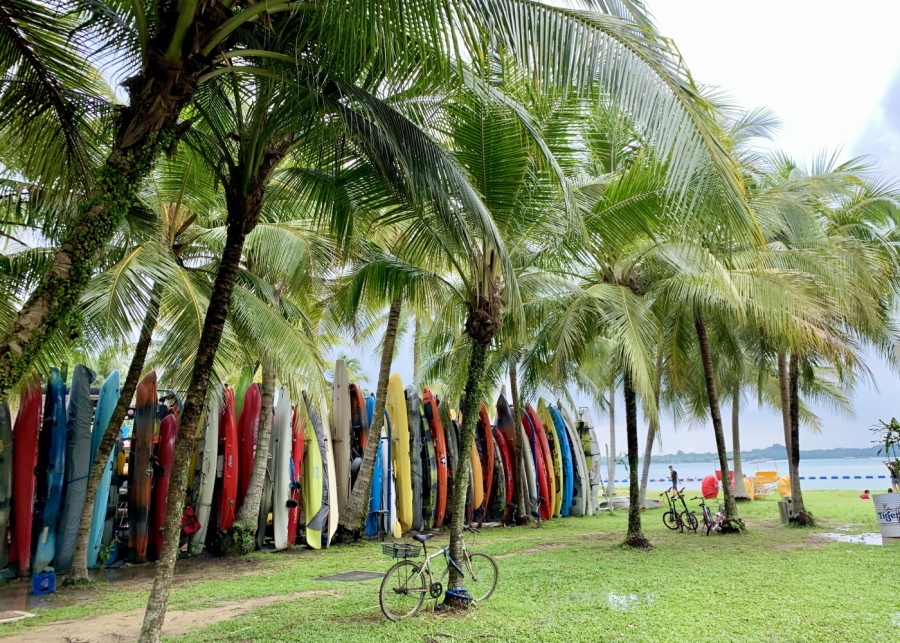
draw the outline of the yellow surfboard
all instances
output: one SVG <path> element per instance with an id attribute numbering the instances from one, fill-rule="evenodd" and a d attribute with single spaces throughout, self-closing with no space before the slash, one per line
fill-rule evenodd
<path id="1" fill-rule="evenodd" d="M 484 502 L 484 480 L 481 462 L 475 443 L 473 441 L 471 449 L 471 463 L 473 487 L 473 503 L 472 508 L 473 512 L 482 506 Z"/>
<path id="2" fill-rule="evenodd" d="M 563 482 L 561 476 L 563 470 L 562 459 L 558 438 L 555 429 L 552 417 L 544 400 L 541 397 L 538 402 L 538 406 L 537 410 L 538 416 L 544 428 L 553 461 L 553 473 L 555 488 L 553 516 L 559 515 L 561 511 L 563 494 Z"/>
<path id="3" fill-rule="evenodd" d="M 386 398 L 385 409 L 390 419 L 392 430 L 392 458 L 396 475 L 397 515 L 402 531 L 406 532 L 410 529 L 412 522 L 412 487 L 408 419 L 403 384 L 399 373 L 393 373 L 389 380 Z"/>
<path id="4" fill-rule="evenodd" d="M 318 442 L 314 430 L 307 430 L 305 434 L 304 456 L 305 460 L 302 473 L 303 478 L 302 491 L 305 515 L 307 520 L 306 537 L 307 544 L 314 549 L 321 549 L 322 534 L 320 530 L 310 529 L 309 524 L 311 518 L 317 514 L 322 506 L 323 478 L 323 465 Z"/>

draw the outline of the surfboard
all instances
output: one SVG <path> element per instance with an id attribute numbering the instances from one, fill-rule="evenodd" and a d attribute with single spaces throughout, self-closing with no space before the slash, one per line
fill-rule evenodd
<path id="1" fill-rule="evenodd" d="M 386 432 L 382 429 L 381 438 L 376 451 L 376 455 L 372 477 L 372 483 L 370 493 L 369 512 L 366 522 L 366 534 L 369 538 L 378 536 L 379 530 L 379 522 L 383 504 L 383 491 L 385 451 L 384 443 L 386 440 Z"/>
<path id="2" fill-rule="evenodd" d="M 590 454 L 591 501 L 593 506 L 593 511 L 596 512 L 599 505 L 599 498 L 603 485 L 601 445 L 602 443 L 598 436 L 597 429 L 594 425 L 589 408 L 583 408 L 578 411 L 582 422 L 589 436 Z"/>
<path id="3" fill-rule="evenodd" d="M 560 399 L 557 404 L 569 439 L 573 468 L 573 500 L 571 508 L 571 515 L 578 516 L 593 515 L 588 498 L 590 491 L 590 484 L 582 439 L 577 430 L 570 415 Z"/>
<path id="4" fill-rule="evenodd" d="M 503 432 L 496 428 L 494 430 L 495 445 L 497 446 L 497 452 L 502 460 L 503 471 L 505 475 L 504 484 L 504 496 L 502 499 L 502 507 L 501 520 L 505 523 L 509 523 L 515 498 L 515 482 L 514 478 L 515 474 L 515 461 L 511 457 L 509 447 Z"/>
<path id="5" fill-rule="evenodd" d="M 95 497 L 92 513 L 91 527 L 86 558 L 87 567 L 92 568 L 96 566 L 102 544 L 109 504 L 109 499 L 115 455 L 115 446 L 107 459 Z M 93 419 L 93 426 L 91 430 L 91 468 L 94 465 L 100 445 L 118 401 L 120 393 L 120 371 L 114 370 L 105 380 L 100 389 Z"/>
<path id="6" fill-rule="evenodd" d="M 425 483 L 424 478 L 427 474 L 424 468 L 424 455 L 423 432 L 420 399 L 416 390 L 413 386 L 408 386 L 404 391 L 407 413 L 407 422 L 410 438 L 410 465 L 412 489 L 412 515 L 411 530 L 422 531 L 424 527 L 424 493 Z"/>
<path id="7" fill-rule="evenodd" d="M 55 555 L 58 522 L 61 508 L 65 469 L 67 431 L 65 401 L 65 384 L 58 370 L 52 366 L 50 380 L 46 397 L 45 411 L 40 438 L 41 444 L 37 473 L 39 485 L 37 490 L 36 519 L 38 529 L 33 568 L 35 573 L 43 572 L 52 562 Z"/>
<path id="8" fill-rule="evenodd" d="M 348 374 L 344 359 L 338 359 L 335 363 L 334 379 L 332 384 L 331 399 L 332 404 L 330 425 L 331 447 L 334 457 L 329 463 L 333 469 L 336 484 L 334 492 L 335 501 L 332 508 L 336 514 L 339 507 L 345 507 L 349 499 L 351 484 L 350 466 L 351 462 L 351 406 Z"/>
<path id="9" fill-rule="evenodd" d="M 156 459 L 162 470 L 160 475 L 156 480 L 152 489 L 151 514 L 148 549 L 148 559 L 157 561 L 161 552 L 164 528 L 166 517 L 168 497 L 172 474 L 172 467 L 174 459 L 175 443 L 178 431 L 178 420 L 176 414 L 168 414 L 160 423 L 159 438 L 156 451 Z"/>
<path id="10" fill-rule="evenodd" d="M 342 506 L 339 496 L 335 458 L 334 443 L 329 422 L 323 425 L 326 448 L 326 455 L 323 460 L 326 475 L 328 480 L 327 497 L 328 514 L 327 519 L 327 531 L 323 536 L 325 546 L 329 547 L 332 539 L 337 530 L 339 518 L 339 511 Z"/>
<path id="11" fill-rule="evenodd" d="M 438 406 L 437 399 L 428 387 L 424 387 L 423 394 L 423 414 L 429 426 L 429 430 L 435 446 L 435 465 L 436 469 L 435 508 L 433 528 L 438 529 L 444 524 L 448 494 L 448 453 L 446 437 Z"/>
<path id="12" fill-rule="evenodd" d="M 327 530 L 327 518 L 328 508 L 326 500 L 328 479 L 322 463 L 326 453 L 325 436 L 319 416 L 312 404 L 308 394 L 304 389 L 302 393 L 310 422 L 309 429 L 305 435 L 306 443 L 304 448 L 305 460 L 303 471 L 303 492 L 306 526 L 306 544 L 313 549 L 320 549 L 322 545 L 322 533 Z"/>
<path id="13" fill-rule="evenodd" d="M 12 503 L 13 461 L 12 420 L 9 405 L 4 401 L 0 405 L 0 569 L 6 568 L 9 551 L 8 547 L 7 534 Z"/>
<path id="14" fill-rule="evenodd" d="M 221 499 L 218 516 L 218 529 L 226 531 L 233 525 L 236 514 L 239 471 L 237 422 L 234 401 L 234 389 L 226 385 L 224 395 L 224 402 L 219 427 L 219 441 L 222 448 L 222 476 Z"/>
<path id="15" fill-rule="evenodd" d="M 212 502 L 216 479 L 216 468 L 218 437 L 218 427 L 223 394 L 219 388 L 215 387 L 210 390 L 206 400 L 204 418 L 200 435 L 199 452 L 197 465 L 198 471 L 195 477 L 195 495 L 197 499 L 196 516 L 201 528 L 191 536 L 190 550 L 192 554 L 201 553 L 204 547 L 210 521 Z"/>
<path id="16" fill-rule="evenodd" d="M 424 446 L 422 455 L 423 471 L 423 516 L 424 528 L 428 530 L 433 529 L 434 522 L 438 475 L 436 458 L 435 443 L 427 422 L 423 415 L 421 419 L 423 442 Z"/>
<path id="17" fill-rule="evenodd" d="M 486 515 L 489 508 L 488 503 L 490 499 L 494 480 L 495 458 L 494 442 L 492 432 L 492 427 L 487 409 L 484 403 L 481 403 L 479 407 L 479 413 L 476 425 L 476 439 L 479 443 L 484 487 L 485 504 L 483 510 L 483 516 Z"/>
<path id="18" fill-rule="evenodd" d="M 553 516 L 560 516 L 562 511 L 564 484 L 562 454 L 559 447 L 558 436 L 551 416 L 544 400 L 540 398 L 538 402 L 537 415 L 543 429 L 550 454 L 550 458 L 548 462 L 548 473 L 552 473 L 552 484 L 554 492 L 553 501 Z"/>
<path id="19" fill-rule="evenodd" d="M 26 385 L 22 395 L 13 429 L 13 491 L 12 512 L 14 517 L 11 532 L 11 542 L 10 557 L 18 562 L 18 577 L 25 577 L 30 570 L 34 501 L 36 482 L 35 472 L 38 460 L 38 433 L 41 421 L 41 396 L 40 381 L 35 378 Z"/>
<path id="20" fill-rule="evenodd" d="M 404 388 L 399 373 L 393 373 L 390 377 L 387 391 L 385 409 L 390 419 L 392 430 L 391 440 L 392 460 L 394 472 L 396 479 L 397 516 L 402 532 L 406 532 L 411 528 L 413 521 L 413 494 L 410 451 L 410 435 Z"/>
<path id="21" fill-rule="evenodd" d="M 393 448 L 394 440 L 390 416 L 384 410 L 384 419 L 387 430 L 387 447 L 385 464 L 386 470 L 385 479 L 383 483 L 383 505 L 387 511 L 385 529 L 386 533 L 391 533 L 393 537 L 398 538 L 402 535 L 402 529 L 398 517 L 396 488 L 397 484 L 396 473 L 393 466 L 394 460 Z"/>
<path id="22" fill-rule="evenodd" d="M 261 406 L 261 393 L 258 384 L 252 383 L 246 389 L 243 395 L 243 402 L 238 421 L 237 430 L 239 445 L 238 468 L 238 486 L 237 501 L 239 506 L 243 503 L 249 486 L 253 471 L 253 465 L 259 429 Z"/>
<path id="23" fill-rule="evenodd" d="M 523 469 L 523 474 L 527 490 L 527 497 L 526 508 L 530 517 L 539 518 L 540 516 L 539 492 L 534 463 L 534 457 L 531 450 L 529 439 L 523 426 L 521 428 L 522 434 L 522 452 L 521 465 Z M 523 423 L 527 420 L 523 416 Z"/>
<path id="24" fill-rule="evenodd" d="M 559 458 L 562 466 L 559 480 L 562 484 L 562 494 L 559 512 L 561 516 L 566 517 L 570 515 L 573 502 L 574 478 L 572 455 L 572 449 L 562 417 L 558 410 L 555 406 L 543 404 L 551 419 L 549 424 L 545 425 L 553 427 L 556 439 L 556 449 L 558 453 L 554 456 Z M 544 400 L 540 399 L 539 404 L 539 413 Z"/>
<path id="25" fill-rule="evenodd" d="M 291 421 L 292 417 L 292 404 L 286 387 L 282 386 L 278 398 L 278 404 L 276 408 L 272 434 L 275 441 L 275 474 L 272 505 L 274 546 L 276 550 L 284 550 L 291 544 L 288 540 L 289 501 L 291 492 L 291 476 L 290 471 L 293 446 L 291 437 L 292 433 Z"/>
<path id="26" fill-rule="evenodd" d="M 530 404 L 526 404 L 526 412 L 523 416 L 523 424 L 525 425 L 534 461 L 535 476 L 537 481 L 538 501 L 538 513 L 541 520 L 549 520 L 552 516 L 555 491 L 553 487 L 553 477 L 548 468 L 549 449 L 546 445 L 546 439 L 536 414 Z"/>
<path id="27" fill-rule="evenodd" d="M 137 387 L 134 432 L 131 442 L 128 485 L 129 489 L 128 521 L 129 527 L 129 549 L 132 562 L 141 563 L 146 561 L 148 544 L 149 512 L 153 471 L 151 462 L 154 432 L 155 432 L 157 404 L 157 377 L 155 371 L 150 371 L 140 382 Z"/>
<path id="28" fill-rule="evenodd" d="M 349 389 L 351 408 L 351 490 L 355 483 L 358 472 L 360 470 L 367 445 L 370 425 L 367 408 L 367 401 L 359 387 L 351 382 Z"/>
<path id="29" fill-rule="evenodd" d="M 304 440 L 305 426 L 302 414 L 299 410 L 299 405 L 295 405 L 293 411 L 291 439 L 291 489 L 290 498 L 292 502 L 289 509 L 288 522 L 288 544 L 293 545 L 297 543 L 297 533 L 300 513 L 302 469 L 304 450 Z"/>

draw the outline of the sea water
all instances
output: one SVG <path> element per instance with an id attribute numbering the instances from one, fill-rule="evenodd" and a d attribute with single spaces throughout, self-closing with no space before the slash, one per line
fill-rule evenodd
<path id="1" fill-rule="evenodd" d="M 889 474 L 882 458 L 844 458 L 842 459 L 801 459 L 799 473 L 802 478 L 801 485 L 803 489 L 844 489 L 859 490 L 868 489 L 875 493 L 884 493 L 890 485 Z M 699 463 L 674 463 L 667 461 L 661 456 L 655 456 L 651 462 L 648 488 L 660 491 L 670 486 L 670 475 L 667 467 L 671 464 L 679 474 L 679 478 L 690 488 L 699 488 L 699 483 L 706 475 L 714 475 L 719 466 L 713 462 Z M 742 462 L 742 469 L 745 476 L 752 478 L 756 471 L 777 471 L 779 476 L 788 474 L 787 460 L 771 460 L 762 462 Z M 626 484 L 628 475 L 626 467 L 621 464 L 616 464 L 616 484 Z M 729 461 L 729 468 L 734 464 Z M 604 476 L 606 472 L 604 460 Z"/>

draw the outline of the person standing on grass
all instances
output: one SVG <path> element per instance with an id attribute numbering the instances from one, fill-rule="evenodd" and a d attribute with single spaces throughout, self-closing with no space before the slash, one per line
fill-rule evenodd
<path id="1" fill-rule="evenodd" d="M 674 470 L 673 466 L 669 466 L 671 481 L 672 479 L 672 486 L 673 492 L 677 493 L 678 489 L 679 479 L 677 471 Z"/>

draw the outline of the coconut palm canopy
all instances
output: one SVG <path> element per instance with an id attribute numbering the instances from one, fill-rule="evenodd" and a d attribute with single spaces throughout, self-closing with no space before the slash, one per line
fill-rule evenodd
<path id="1" fill-rule="evenodd" d="M 711 418 L 723 473 L 728 473 L 720 400 L 752 399 L 782 411 L 796 505 L 807 523 L 796 471 L 800 421 L 819 427 L 810 403 L 825 400 L 847 409 L 850 389 L 867 374 L 864 348 L 894 358 L 898 187 L 861 160 L 814 159 L 808 167 L 757 145 L 777 124 L 768 110 L 739 111 L 693 79 L 673 43 L 659 33 L 642 1 L 498 1 L 354 0 L 338 3 L 183 2 L 163 10 L 158 3 L 78 0 L 51 6 L 29 0 L 9 0 L 0 5 L 0 241 L 0 397 L 5 399 L 52 365 L 85 360 L 105 373 L 130 363 L 119 406 L 99 453 L 105 463 L 141 374 L 153 367 L 169 387 L 185 391 L 161 558 L 142 640 L 158 640 L 171 581 L 191 450 L 209 390 L 228 382 L 261 380 L 266 439 L 276 381 L 297 401 L 305 389 L 314 406 L 326 405 L 334 353 L 361 341 L 382 354 L 380 374 L 368 382 L 377 400 L 357 483 L 340 520 L 352 538 L 365 518 L 396 338 L 412 334 L 416 385 L 427 384 L 460 410 L 460 450 L 473 442 L 480 403 L 491 401 L 510 375 L 515 413 L 540 394 L 569 401 L 584 394 L 603 406 L 609 389 L 624 388 L 631 481 L 628 543 L 643 547 L 637 466 L 637 403 L 651 420 L 650 445 L 664 407 L 680 417 Z M 469 461 L 463 456 L 455 473 L 450 550 L 459 556 Z M 743 527 L 729 489 L 725 513 L 733 531 Z M 87 498 L 92 501 L 103 466 L 95 463 Z M 254 484 L 266 478 L 262 454 Z"/>

